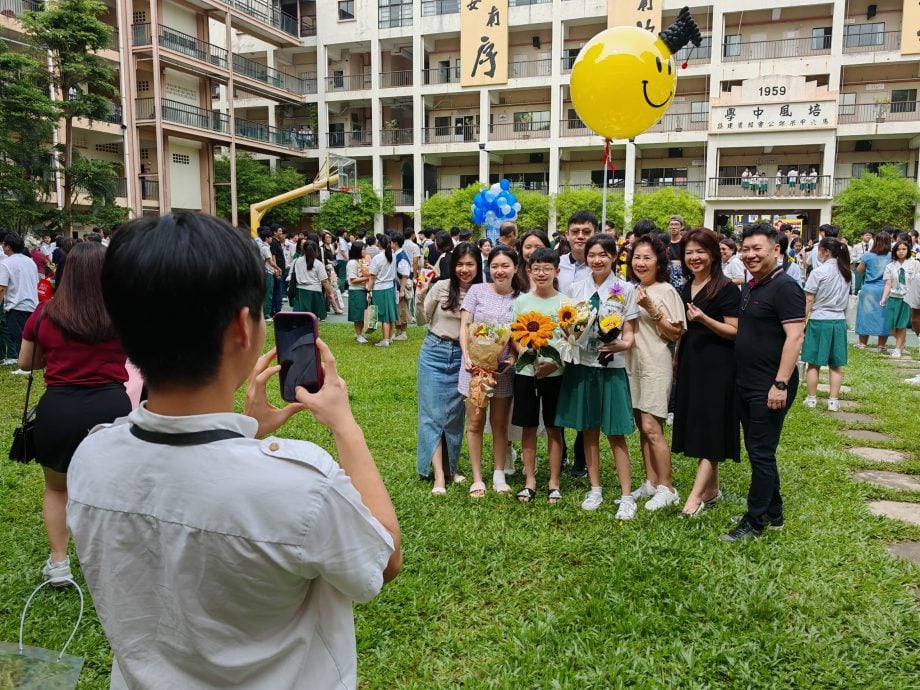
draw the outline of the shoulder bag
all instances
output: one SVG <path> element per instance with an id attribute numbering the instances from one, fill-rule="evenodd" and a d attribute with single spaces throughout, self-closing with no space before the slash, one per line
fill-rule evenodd
<path id="1" fill-rule="evenodd" d="M 29 408 L 30 395 L 33 382 L 36 353 L 38 346 L 38 335 L 41 323 L 44 316 L 44 312 L 37 318 L 36 329 L 36 337 L 33 347 L 31 366 L 29 373 L 23 413 L 21 423 L 14 431 L 11 446 L 9 452 L 9 459 L 16 462 L 27 464 L 35 458 L 34 427 L 36 415 L 36 406 Z"/>

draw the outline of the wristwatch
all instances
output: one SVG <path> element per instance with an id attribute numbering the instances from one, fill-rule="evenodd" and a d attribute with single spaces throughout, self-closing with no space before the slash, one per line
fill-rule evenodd
<path id="1" fill-rule="evenodd" d="M 782 381 L 776 380 L 775 380 L 773 384 L 778 390 L 785 391 L 787 390 L 787 383 Z"/>

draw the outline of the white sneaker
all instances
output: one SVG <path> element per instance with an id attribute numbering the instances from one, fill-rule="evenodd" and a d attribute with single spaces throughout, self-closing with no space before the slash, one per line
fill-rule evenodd
<path id="1" fill-rule="evenodd" d="M 69 565 L 69 557 L 61 562 L 53 562 L 50 557 L 42 569 L 41 573 L 44 579 L 52 584 L 62 583 L 73 578 Z"/>
<path id="2" fill-rule="evenodd" d="M 650 498 L 654 496 L 656 492 L 655 488 L 646 478 L 637 489 L 633 491 L 631 495 L 635 501 L 640 498 Z"/>
<path id="3" fill-rule="evenodd" d="M 8 366 L 17 365 L 18 363 L 18 359 L 13 358 L 9 358 L 7 359 L 3 359 L 2 361 L 2 365 L 4 366 Z"/>
<path id="4" fill-rule="evenodd" d="M 631 496 L 624 496 L 616 502 L 620 504 L 616 514 L 616 519 L 624 521 L 633 519 L 635 517 L 637 510 L 637 505 Z"/>
<path id="5" fill-rule="evenodd" d="M 31 372 L 24 370 L 18 368 L 10 373 L 14 375 L 28 376 Z"/>
<path id="6" fill-rule="evenodd" d="M 356 337 L 356 341 L 361 344 L 368 344 L 368 340 L 362 335 L 360 335 Z"/>
<path id="7" fill-rule="evenodd" d="M 674 414 L 673 412 L 669 412 L 666 418 L 666 425 L 669 426 L 673 426 L 674 418 Z"/>
<path id="8" fill-rule="evenodd" d="M 405 333 L 400 333 L 393 336 L 392 340 L 395 341 L 405 341 L 409 339 Z"/>
<path id="9" fill-rule="evenodd" d="M 804 401 L 804 405 L 809 408 L 815 408 L 817 404 L 817 396 L 806 396 Z"/>
<path id="10" fill-rule="evenodd" d="M 833 412 L 838 412 L 840 409 L 839 400 L 837 399 L 829 398 L 827 407 L 828 411 Z"/>
<path id="11" fill-rule="evenodd" d="M 891 351 L 890 356 L 892 358 L 901 358 L 902 356 L 902 351 L 896 348 Z"/>
<path id="12" fill-rule="evenodd" d="M 388 340 L 382 340 L 374 344 L 375 347 L 389 347 L 390 345 L 390 341 Z"/>
<path id="13" fill-rule="evenodd" d="M 593 511 L 598 509 L 603 502 L 602 491 L 593 489 L 589 491 L 581 505 L 582 510 Z M 632 505 L 635 505 L 634 501 Z"/>
<path id="14" fill-rule="evenodd" d="M 651 511 L 655 511 L 666 506 L 678 503 L 680 498 L 676 489 L 668 489 L 665 485 L 660 485 L 657 489 L 654 496 L 645 505 L 645 509 Z"/>

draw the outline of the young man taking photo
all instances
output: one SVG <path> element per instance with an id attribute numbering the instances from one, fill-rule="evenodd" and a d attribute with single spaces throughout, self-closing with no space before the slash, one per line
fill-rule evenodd
<path id="1" fill-rule="evenodd" d="M 111 688 L 355 688 L 356 652 L 352 603 L 370 601 L 401 568 L 400 531 L 392 503 L 349 405 L 347 391 L 328 346 L 316 339 L 325 382 L 315 395 L 298 386 L 296 402 L 279 409 L 269 404 L 265 388 L 279 371 L 273 349 L 262 355 L 266 326 L 260 310 L 267 277 L 254 245 L 239 229 L 210 216 L 192 214 L 135 220 L 116 231 L 106 255 L 102 278 L 104 302 L 127 355 L 144 375 L 149 399 L 124 419 L 95 429 L 78 448 L 68 472 L 68 522 L 82 569 L 114 655 Z M 311 442 L 266 437 L 304 409 L 330 430 L 339 461 Z M 235 393 L 248 376 L 244 414 L 234 413 Z"/>
<path id="2" fill-rule="evenodd" d="M 804 337 L 805 317 L 805 301 L 803 289 L 783 271 L 780 245 L 777 241 L 777 231 L 768 223 L 746 227 L 743 232 L 742 259 L 753 279 L 742 286 L 742 300 L 735 346 L 737 370 L 736 389 L 745 445 L 751 464 L 752 475 L 747 502 L 747 511 L 732 530 L 722 537 L 723 541 L 732 542 L 759 537 L 767 527 L 781 528 L 784 520 L 776 453 L 786 412 L 795 400 L 798 381 L 797 364 Z"/>

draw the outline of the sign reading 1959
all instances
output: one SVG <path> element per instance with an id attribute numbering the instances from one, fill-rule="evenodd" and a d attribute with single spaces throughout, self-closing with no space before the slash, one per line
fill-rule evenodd
<path id="1" fill-rule="evenodd" d="M 767 87 L 761 87 L 758 89 L 760 96 L 781 96 L 786 95 L 786 86 L 769 86 Z"/>

